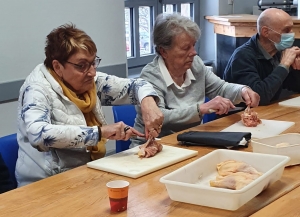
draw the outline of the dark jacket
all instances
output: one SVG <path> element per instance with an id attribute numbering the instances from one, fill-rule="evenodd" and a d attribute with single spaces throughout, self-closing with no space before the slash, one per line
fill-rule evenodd
<path id="1" fill-rule="evenodd" d="M 286 89 L 297 92 L 300 92 L 300 71 L 294 70 L 290 67 L 289 73 L 284 67 L 278 65 L 274 67 L 272 63 L 273 59 L 266 59 L 263 54 L 259 48 L 257 43 L 258 35 L 254 35 L 244 44 L 236 49 L 232 55 L 225 69 L 223 79 L 229 82 L 234 83 L 243 84 L 251 87 L 253 91 L 257 92 L 260 96 L 260 105 L 266 105 L 275 100 L 278 100 L 282 89 Z M 278 59 L 280 63 L 281 56 L 281 52 L 277 52 L 273 57 L 274 59 Z"/>
<path id="2" fill-rule="evenodd" d="M 12 180 L 11 182 L 9 171 L 0 153 L 0 194 L 13 189 L 14 188 L 13 185 Z"/>

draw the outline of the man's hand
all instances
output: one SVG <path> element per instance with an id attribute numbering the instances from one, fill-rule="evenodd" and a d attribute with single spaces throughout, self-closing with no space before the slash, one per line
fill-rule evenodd
<path id="1" fill-rule="evenodd" d="M 156 104 L 155 99 L 154 101 L 153 97 L 146 97 L 142 100 L 141 105 L 141 107 L 142 115 L 145 126 L 145 134 L 147 139 L 149 135 L 149 134 L 153 137 L 155 138 L 158 137 L 158 136 L 161 131 L 161 130 L 163 123 L 164 118 L 163 114 Z"/>
<path id="2" fill-rule="evenodd" d="M 242 97 L 244 100 L 247 106 L 256 107 L 259 105 L 260 97 L 258 94 L 248 87 L 243 87 L 242 90 Z"/>
<path id="3" fill-rule="evenodd" d="M 300 56 L 297 56 L 295 59 L 293 65 L 292 63 L 292 68 L 296 70 L 300 70 Z"/>
<path id="4" fill-rule="evenodd" d="M 294 63 L 297 56 L 300 56 L 300 48 L 296 46 L 293 46 L 293 47 L 286 49 L 283 52 L 282 50 L 282 54 L 280 64 L 284 65 L 288 68 Z M 297 60 L 295 65 L 292 66 L 299 67 L 300 70 L 300 65 Z"/>

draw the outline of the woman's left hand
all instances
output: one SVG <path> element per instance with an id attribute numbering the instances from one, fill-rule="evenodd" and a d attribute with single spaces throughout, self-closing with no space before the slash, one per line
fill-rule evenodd
<path id="1" fill-rule="evenodd" d="M 248 87 L 243 87 L 242 90 L 242 97 L 244 100 L 247 106 L 256 107 L 259 105 L 260 97 L 259 95 L 250 88 Z"/>
<path id="2" fill-rule="evenodd" d="M 156 103 L 153 97 L 146 97 L 142 100 L 141 105 L 141 107 L 142 115 L 145 126 L 145 130 L 146 138 L 148 138 L 149 134 L 153 137 L 155 138 L 158 137 L 158 136 L 161 131 L 162 126 L 164 118 L 163 114 L 156 104 Z"/>

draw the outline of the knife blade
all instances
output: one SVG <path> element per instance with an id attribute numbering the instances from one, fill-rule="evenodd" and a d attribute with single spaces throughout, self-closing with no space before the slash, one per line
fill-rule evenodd
<path id="1" fill-rule="evenodd" d="M 240 111 L 244 109 L 244 107 L 243 107 L 237 107 L 229 109 L 229 111 L 227 112 Z M 218 111 L 214 109 L 209 109 L 209 111 L 208 109 L 209 113 L 214 113 Z"/>

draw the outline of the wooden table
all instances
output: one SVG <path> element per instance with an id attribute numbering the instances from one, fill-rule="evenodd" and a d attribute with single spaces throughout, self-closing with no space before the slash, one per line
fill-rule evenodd
<path id="1" fill-rule="evenodd" d="M 0 216 L 102 216 L 158 217 L 171 216 L 199 216 L 203 217 L 222 216 L 245 216 L 245 209 L 254 209 L 258 204 L 272 196 L 272 190 L 280 187 L 285 182 L 276 182 L 261 194 L 250 201 L 242 208 L 234 212 L 172 201 L 169 197 L 164 184 L 160 183 L 159 179 L 163 176 L 212 151 L 215 148 L 205 147 L 185 147 L 191 149 L 198 150 L 198 156 L 192 158 L 178 163 L 144 176 L 137 179 L 128 178 L 110 173 L 91 169 L 83 166 L 45 179 L 0 195 Z M 283 214 L 288 212 L 290 217 L 299 214 L 298 207 L 300 196 L 300 188 L 298 187 L 275 201 L 257 212 L 252 216 L 288 216 Z M 122 179 L 130 182 L 128 210 L 121 213 L 110 213 L 109 202 L 105 185 L 108 181 Z M 297 123 L 283 133 L 294 132 L 299 133 L 300 128 L 300 109 L 280 106 L 276 103 L 269 106 L 263 106 L 255 109 L 263 119 L 268 119 L 292 121 Z M 220 131 L 229 125 L 234 123 L 240 119 L 239 114 L 235 114 L 191 129 L 205 131 Z M 300 166 L 295 166 L 284 170 L 283 178 L 287 180 L 300 180 Z M 176 139 L 177 133 L 169 136 L 162 138 L 162 143 L 177 146 L 179 145 Z M 244 150 L 251 151 L 251 147 Z"/>
<path id="2" fill-rule="evenodd" d="M 297 187 L 297 188 L 280 198 L 275 201 L 252 215 L 250 216 L 253 217 L 262 217 L 269 216 L 276 217 L 274 216 L 282 217 L 287 216 L 299 217 L 300 215 L 300 209 L 299 205 L 300 195 L 300 187 Z"/>
<path id="3" fill-rule="evenodd" d="M 257 21 L 258 15 L 244 14 L 233 14 L 231 15 L 206 16 L 205 17 L 209 22 L 214 24 L 214 32 L 218 34 L 221 34 L 236 37 L 250 37 L 255 34 L 257 33 Z M 300 18 L 299 20 L 297 16 L 291 16 L 293 21 L 294 27 L 293 25 L 293 30 L 295 33 L 295 38 L 298 39 L 300 38 Z"/>

